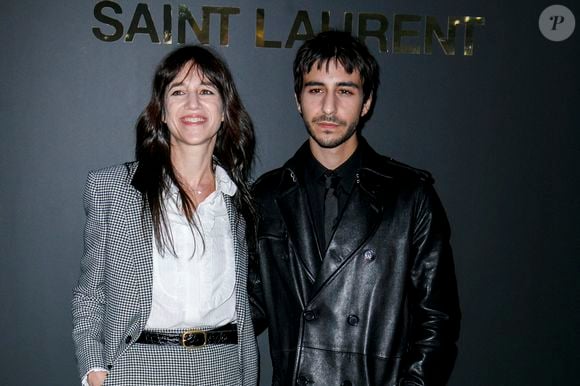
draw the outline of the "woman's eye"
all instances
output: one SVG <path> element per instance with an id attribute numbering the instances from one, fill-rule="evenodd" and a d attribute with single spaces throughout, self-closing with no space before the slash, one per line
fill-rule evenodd
<path id="1" fill-rule="evenodd" d="M 200 94 L 203 95 L 213 95 L 215 94 L 212 90 L 208 89 L 204 89 L 200 91 Z"/>
<path id="2" fill-rule="evenodd" d="M 171 95 L 174 96 L 184 95 L 184 92 L 181 90 L 175 90 L 171 92 Z"/>

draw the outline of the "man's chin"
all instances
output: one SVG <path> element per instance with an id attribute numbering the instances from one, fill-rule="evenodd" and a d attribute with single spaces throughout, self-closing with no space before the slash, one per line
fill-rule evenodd
<path id="1" fill-rule="evenodd" d="M 356 132 L 356 130 L 346 130 L 345 133 L 345 127 L 339 126 L 332 130 L 326 130 L 326 132 L 322 130 L 315 131 L 307 125 L 306 127 L 309 135 L 312 140 L 320 147 L 326 149 L 332 149 L 337 147 L 343 144 L 349 140 Z"/>
<path id="2" fill-rule="evenodd" d="M 347 141 L 349 139 L 342 136 L 326 136 L 326 138 L 321 136 L 311 136 L 311 137 L 316 143 L 316 144 L 322 148 L 329 149 L 335 148 L 341 145 Z"/>

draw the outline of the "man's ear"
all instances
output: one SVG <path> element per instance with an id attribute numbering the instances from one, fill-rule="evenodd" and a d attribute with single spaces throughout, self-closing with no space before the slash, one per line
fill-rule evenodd
<path id="1" fill-rule="evenodd" d="M 361 112 L 361 117 L 365 116 L 369 111 L 372 104 L 373 97 L 372 93 L 371 93 L 365 103 L 363 104 Z"/>
<path id="2" fill-rule="evenodd" d="M 296 94 L 294 94 L 296 104 L 298 112 L 301 114 L 302 114 L 302 111 L 300 103 Z"/>

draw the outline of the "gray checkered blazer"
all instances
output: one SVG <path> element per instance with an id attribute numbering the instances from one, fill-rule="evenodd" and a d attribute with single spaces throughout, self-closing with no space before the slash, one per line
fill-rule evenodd
<path id="1" fill-rule="evenodd" d="M 133 177 L 138 165 L 134 162 L 107 168 L 89 173 L 84 194 L 85 211 L 87 216 L 84 236 L 85 244 L 79 281 L 73 292 L 72 308 L 74 341 L 79 370 L 81 377 L 92 367 L 111 368 L 124 351 L 137 339 L 144 328 L 150 312 L 152 297 L 152 220 L 149 210 L 144 206 L 141 193 L 133 184 Z M 247 250 L 245 238 L 245 224 L 235 209 L 229 196 L 224 195 L 232 228 L 235 250 L 236 272 L 236 307 L 239 342 L 238 348 L 242 374 L 243 385 L 257 385 L 258 357 L 247 293 Z"/>

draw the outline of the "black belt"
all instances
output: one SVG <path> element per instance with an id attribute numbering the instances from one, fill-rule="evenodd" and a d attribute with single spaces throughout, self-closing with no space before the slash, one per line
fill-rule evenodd
<path id="1" fill-rule="evenodd" d="M 160 333 L 148 331 L 143 331 L 135 343 L 147 344 L 168 345 L 190 347 L 201 347 L 210 344 L 237 344 L 238 340 L 236 325 L 231 323 L 212 330 L 206 331 L 195 329 L 191 329 L 187 330 L 182 333 Z"/>

